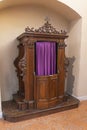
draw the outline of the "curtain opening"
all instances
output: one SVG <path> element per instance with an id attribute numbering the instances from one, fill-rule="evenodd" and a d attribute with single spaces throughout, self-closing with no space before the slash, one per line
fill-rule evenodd
<path id="1" fill-rule="evenodd" d="M 41 76 L 48 75 L 52 75 L 57 73 L 57 59 L 56 61 L 57 57 L 56 59 L 57 55 L 57 51 L 56 44 L 55 42 L 36 42 L 35 48 L 36 56 L 36 60 L 35 58 L 36 63 L 36 67 L 35 65 L 36 71 L 36 75 Z"/>

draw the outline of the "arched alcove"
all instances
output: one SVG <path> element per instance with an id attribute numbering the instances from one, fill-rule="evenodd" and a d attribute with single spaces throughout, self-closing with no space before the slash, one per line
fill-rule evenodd
<path id="1" fill-rule="evenodd" d="M 35 0 L 30 1 L 26 0 L 21 1 L 21 0 L 18 1 L 16 0 L 13 2 L 11 0 L 7 0 L 9 1 L 5 4 L 3 3 L 1 7 L 0 5 L 1 10 L 0 11 L 0 20 L 1 36 L 0 40 L 1 42 L 0 47 L 0 51 L 1 57 L 0 55 L 1 65 L 1 73 L 0 75 L 1 79 L 2 97 L 2 101 L 6 101 L 12 99 L 12 94 L 16 92 L 18 89 L 18 83 L 13 62 L 18 53 L 17 48 L 16 49 L 17 45 L 16 37 L 23 32 L 26 26 L 28 26 L 38 28 L 43 22 L 46 16 L 47 16 L 50 18 L 50 22 L 59 30 L 61 30 L 62 29 L 67 31 L 69 35 L 69 37 L 67 43 L 67 48 L 66 56 L 72 58 L 74 55 L 75 59 L 74 68 L 73 73 L 75 77 L 74 88 L 73 94 L 75 94 L 76 96 L 77 77 L 79 73 L 79 69 L 80 53 L 81 31 L 81 19 L 80 15 L 66 5 L 60 2 L 55 0 L 51 0 L 48 2 L 46 0 L 42 1 L 38 0 L 34 1 Z M 68 85 L 71 86 L 71 78 L 69 78 L 68 81 L 69 82 Z M 79 33 L 80 36 L 78 36 L 78 31 Z M 50 2 L 50 8 L 49 6 L 49 2 Z M 68 16 L 67 14 L 68 12 Z"/>
<path id="2" fill-rule="evenodd" d="M 1 11 L 0 15 L 1 21 L 1 25 L 0 27 L 2 31 L 1 36 L 1 42 L 0 46 L 1 52 L 1 62 L 2 60 L 1 67 L 2 65 L 1 73 L 2 77 L 1 75 L 2 81 L 1 79 L 2 87 L 2 101 L 4 101 L 12 99 L 12 94 L 17 92 L 18 87 L 18 83 L 16 74 L 14 65 L 13 63 L 16 56 L 17 58 L 18 53 L 17 46 L 17 42 L 16 37 L 23 32 L 24 32 L 24 29 L 28 26 L 36 28 L 41 27 L 44 22 L 44 18 L 45 20 L 46 16 L 49 16 L 50 20 L 50 23 L 56 27 L 58 31 L 59 30 L 63 30 L 63 29 L 68 31 L 68 20 L 67 20 L 62 16 L 54 10 L 52 10 L 48 8 L 42 6 L 36 5 L 26 5 L 22 6 L 16 6 L 7 8 Z M 4 60 L 5 59 L 7 60 Z"/>

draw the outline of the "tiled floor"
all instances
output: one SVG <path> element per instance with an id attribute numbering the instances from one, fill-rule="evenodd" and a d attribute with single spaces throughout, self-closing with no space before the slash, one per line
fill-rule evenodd
<path id="1" fill-rule="evenodd" d="M 79 107 L 75 109 L 70 110 L 62 112 L 61 112 L 47 116 L 37 118 L 33 119 L 20 122 L 14 123 L 9 122 L 2 120 L 0 120 L 0 130 L 87 130 L 87 101 L 82 101 L 84 102 L 81 102 Z"/>

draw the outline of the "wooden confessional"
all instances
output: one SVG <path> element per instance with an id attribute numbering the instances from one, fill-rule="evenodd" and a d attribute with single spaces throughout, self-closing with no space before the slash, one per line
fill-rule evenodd
<path id="1" fill-rule="evenodd" d="M 14 63 L 17 69 L 17 74 L 19 82 L 19 90 L 16 95 L 15 93 L 14 96 L 14 100 L 16 101 L 17 107 L 21 112 L 27 111 L 27 115 L 23 113 L 22 116 L 19 114 L 20 116 L 18 117 L 14 117 L 17 119 L 12 118 L 12 116 L 8 117 L 4 117 L 8 120 L 18 121 L 19 120 L 30 118 L 42 115 L 60 111 L 72 108 L 77 107 L 79 102 L 76 100 L 70 98 L 70 96 L 65 96 L 65 78 L 66 68 L 65 59 L 66 61 L 65 54 L 65 46 L 66 48 L 65 39 L 69 36 L 67 36 L 65 31 L 61 31 L 61 32 L 58 31 L 47 21 L 43 26 L 38 29 L 31 28 L 31 29 L 28 27 L 26 28 L 24 33 L 20 35 L 17 39 L 19 42 L 18 48 L 19 50 L 19 54 Z M 36 42 L 46 42 L 55 42 L 56 46 L 56 73 L 55 73 L 51 75 L 36 75 Z"/>
<path id="2" fill-rule="evenodd" d="M 17 68 L 17 73 L 19 80 L 19 94 L 24 96 L 23 100 L 20 105 L 19 104 L 20 109 L 25 109 L 29 108 L 29 109 L 33 108 L 40 109 L 49 108 L 55 106 L 61 102 L 64 98 L 64 94 L 65 78 L 65 63 L 64 65 L 65 57 L 65 45 L 66 47 L 64 40 L 68 37 L 65 32 L 62 32 L 60 33 L 53 28 L 48 22 L 46 22 L 43 27 L 39 28 L 38 30 L 34 30 L 29 28 L 26 28 L 25 33 L 24 33 L 17 38 L 18 39 L 20 43 L 18 47 L 19 49 L 19 55 L 17 59 L 16 60 L 15 64 Z M 51 75 L 39 76 L 36 75 L 35 64 L 36 59 L 35 58 L 35 43 L 39 41 L 42 41 L 42 45 L 44 40 L 45 41 L 48 42 L 46 41 L 54 42 L 56 43 L 57 55 L 57 69 L 56 74 Z M 22 102 L 24 107 L 24 102 L 25 104 L 25 108 L 23 108 L 22 107 Z"/>

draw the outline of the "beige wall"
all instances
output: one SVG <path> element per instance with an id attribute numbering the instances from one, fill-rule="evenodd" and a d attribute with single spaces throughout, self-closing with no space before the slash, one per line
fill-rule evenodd
<path id="1" fill-rule="evenodd" d="M 71 1 L 67 0 L 58 0 L 64 3 L 73 9 L 78 13 L 79 13 L 82 18 L 81 37 L 79 34 L 79 30 L 78 33 L 78 37 L 82 38 L 81 39 L 80 52 L 79 70 L 78 73 L 78 81 L 77 86 L 75 86 L 77 90 L 75 96 L 77 96 L 81 99 L 87 99 L 87 89 L 86 85 L 87 77 L 87 71 L 86 73 L 87 69 L 87 2 L 86 0 L 82 1 L 84 0 L 76 0 L 78 1 L 69 0 Z M 74 73 L 75 75 L 76 77 L 76 73 Z M 77 68 L 78 70 L 78 67 Z"/>
<path id="2" fill-rule="evenodd" d="M 81 15 L 79 16 L 83 16 L 81 17 L 86 16 L 87 16 L 86 12 L 84 11 L 87 11 L 87 1 L 86 0 L 82 1 L 84 0 L 75 0 L 77 1 L 69 0 L 56 0 L 59 1 L 63 3 L 68 6 L 75 11 Z"/>
<path id="3" fill-rule="evenodd" d="M 80 67 L 80 59 L 81 43 L 81 37 L 82 23 L 82 19 L 80 19 L 72 21 L 69 25 L 69 32 L 68 45 L 68 49 L 67 53 L 70 60 L 70 65 L 68 69 L 68 74 L 69 72 L 68 77 L 67 85 L 69 91 L 70 89 L 69 93 L 75 95 L 73 96 L 77 96 L 78 88 L 79 71 Z"/>
<path id="4" fill-rule="evenodd" d="M 16 92 L 18 89 L 18 82 L 17 77 L 15 72 L 15 68 L 13 64 L 15 57 L 17 57 L 18 53 L 17 46 L 18 42 L 16 41 L 16 37 L 23 32 L 26 26 L 29 25 L 32 27 L 38 28 L 40 25 L 41 27 L 44 22 L 44 18 L 47 16 L 49 16 L 51 20 L 52 25 L 53 25 L 59 30 L 63 29 L 67 30 L 69 34 L 67 51 L 66 55 L 70 57 L 75 57 L 75 61 L 73 65 L 73 74 L 75 78 L 74 82 L 73 91 L 73 95 L 77 96 L 78 97 L 87 97 L 87 89 L 86 85 L 87 77 L 86 69 L 87 63 L 87 52 L 86 50 L 87 46 L 86 42 L 87 32 L 86 30 L 87 26 L 87 11 L 86 7 L 87 3 L 86 0 L 85 1 L 79 0 L 75 1 L 71 0 L 72 1 L 66 0 L 59 0 L 67 5 L 77 12 L 82 18 L 78 20 L 77 19 L 69 23 L 67 19 L 63 18 L 59 13 L 41 6 L 29 5 L 31 6 L 21 6 L 4 9 L 5 10 L 0 11 L 0 87 L 2 90 L 1 95 L 2 93 L 2 100 L 7 100 L 12 99 L 12 94 Z M 70 86 L 72 83 L 72 79 L 69 79 L 68 85 Z"/>
<path id="5" fill-rule="evenodd" d="M 3 101 L 12 99 L 12 94 L 16 92 L 18 89 L 18 82 L 16 74 L 14 64 L 13 66 L 13 62 L 15 58 L 18 54 L 17 45 L 16 37 L 22 33 L 24 32 L 25 27 L 27 27 L 28 26 L 37 28 L 43 25 L 45 17 L 49 15 L 50 21 L 54 27 L 55 27 L 59 30 L 64 29 L 64 30 L 68 30 L 68 21 L 61 16 L 57 13 L 55 11 L 42 7 L 31 5 L 29 6 L 21 6 L 4 9 L 5 10 L 0 11 L 0 67 L 0 86 L 2 90 L 1 95 L 2 93 L 2 99 Z"/>
<path id="6" fill-rule="evenodd" d="M 79 76 L 78 89 L 78 93 L 77 91 L 78 95 L 79 95 L 87 97 L 87 82 L 86 84 L 87 80 L 87 17 L 84 17 L 82 23 L 82 34 L 81 45 L 81 49 L 80 56 L 81 54 L 80 61 L 80 67 Z"/>

